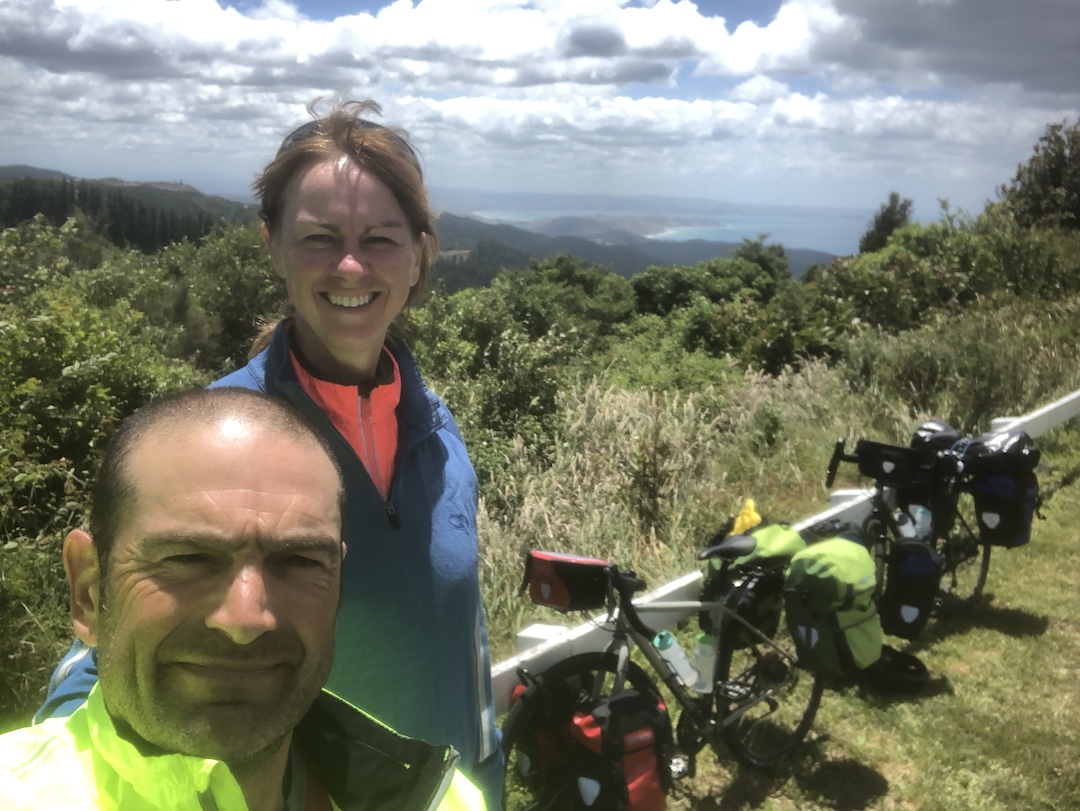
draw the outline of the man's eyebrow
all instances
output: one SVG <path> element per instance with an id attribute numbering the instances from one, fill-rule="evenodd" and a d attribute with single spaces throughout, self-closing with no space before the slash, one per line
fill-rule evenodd
<path id="1" fill-rule="evenodd" d="M 141 544 L 144 551 L 157 552 L 175 549 L 218 550 L 233 551 L 246 545 L 249 540 L 224 534 L 167 531 L 146 536 L 141 539 Z M 256 539 L 256 546 L 263 552 L 333 551 L 341 548 L 341 537 L 323 534 L 301 534 L 294 536 Z"/>
<path id="2" fill-rule="evenodd" d="M 140 539 L 142 548 L 147 551 L 155 551 L 177 547 L 192 548 L 221 547 L 222 545 L 235 546 L 240 545 L 228 537 L 209 534 L 172 531 L 158 533 L 144 536 Z"/>
<path id="3" fill-rule="evenodd" d="M 291 552 L 302 551 L 340 551 L 342 542 L 340 537 L 325 535 L 308 535 L 284 539 L 275 549 L 282 551 Z"/>

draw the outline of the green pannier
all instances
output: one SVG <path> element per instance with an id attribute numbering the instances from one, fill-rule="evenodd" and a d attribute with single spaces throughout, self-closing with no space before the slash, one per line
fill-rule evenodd
<path id="1" fill-rule="evenodd" d="M 752 552 L 745 556 L 735 559 L 732 563 L 733 567 L 737 567 L 771 558 L 789 558 L 806 547 L 806 542 L 800 532 L 789 525 L 781 524 L 773 524 L 757 528 L 747 533 L 756 540 L 757 544 Z"/>
<path id="2" fill-rule="evenodd" d="M 725 567 L 725 562 L 718 558 L 709 559 L 706 563 L 703 582 L 702 599 L 707 602 L 723 598 L 727 607 L 736 611 L 767 636 L 772 637 L 778 628 L 782 604 L 779 587 L 783 576 L 783 568 L 779 564 L 807 546 L 801 534 L 788 525 L 772 524 L 759 527 L 747 533 L 756 540 L 757 544 L 752 552 L 733 561 Z M 716 633 L 719 626 L 720 609 L 699 612 L 699 625 L 705 633 Z M 758 587 L 752 590 L 748 589 L 751 579 L 746 572 L 756 564 L 776 563 Z M 743 628 L 735 643 L 742 648 L 757 641 L 750 632 Z M 770 588 L 768 584 L 776 579 L 776 588 Z M 737 627 L 733 625 L 729 633 L 734 633 Z"/>
<path id="3" fill-rule="evenodd" d="M 874 561 L 870 553 L 861 543 L 842 537 L 834 537 L 810 545 L 792 557 L 784 581 L 784 600 L 788 628 L 795 642 L 800 665 L 817 672 L 852 675 L 876 662 L 881 656 L 883 633 L 874 597 L 876 581 Z"/>

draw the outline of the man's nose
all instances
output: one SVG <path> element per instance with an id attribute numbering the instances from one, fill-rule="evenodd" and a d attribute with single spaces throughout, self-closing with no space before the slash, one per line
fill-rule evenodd
<path id="1" fill-rule="evenodd" d="M 265 572 L 258 566 L 247 565 L 237 571 L 225 591 L 218 605 L 206 619 L 207 626 L 223 632 L 236 644 L 249 644 L 263 634 L 277 628 L 276 618 L 272 610 Z"/>

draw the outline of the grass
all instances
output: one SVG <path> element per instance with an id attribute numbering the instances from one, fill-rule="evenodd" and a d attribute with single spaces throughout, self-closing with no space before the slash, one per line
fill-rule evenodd
<path id="1" fill-rule="evenodd" d="M 1076 427 L 1061 428 L 1043 442 L 1052 469 L 1042 471 L 1045 520 L 1037 521 L 1030 545 L 1014 550 L 994 549 L 985 599 L 960 615 L 933 621 L 916 643 L 888 640 L 917 654 L 931 670 L 931 682 L 917 695 L 883 694 L 855 684 L 836 684 L 827 692 L 808 742 L 796 757 L 769 774 L 740 768 L 722 751 L 718 760 L 702 752 L 697 777 L 679 784 L 668 806 L 672 809 L 798 811 L 871 809 L 997 811 L 1080 808 L 1080 627 L 1076 614 L 1076 577 L 1080 567 L 1080 551 L 1075 542 L 1075 517 L 1080 509 L 1080 490 L 1072 481 L 1080 467 Z"/>

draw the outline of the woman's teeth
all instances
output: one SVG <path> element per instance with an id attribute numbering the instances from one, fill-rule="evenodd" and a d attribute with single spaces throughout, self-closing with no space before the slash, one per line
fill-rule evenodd
<path id="1" fill-rule="evenodd" d="M 370 302 L 375 294 L 368 294 L 361 296 L 343 296 L 331 293 L 327 293 L 327 299 L 333 304 L 344 307 L 353 308 L 361 306 Z"/>

